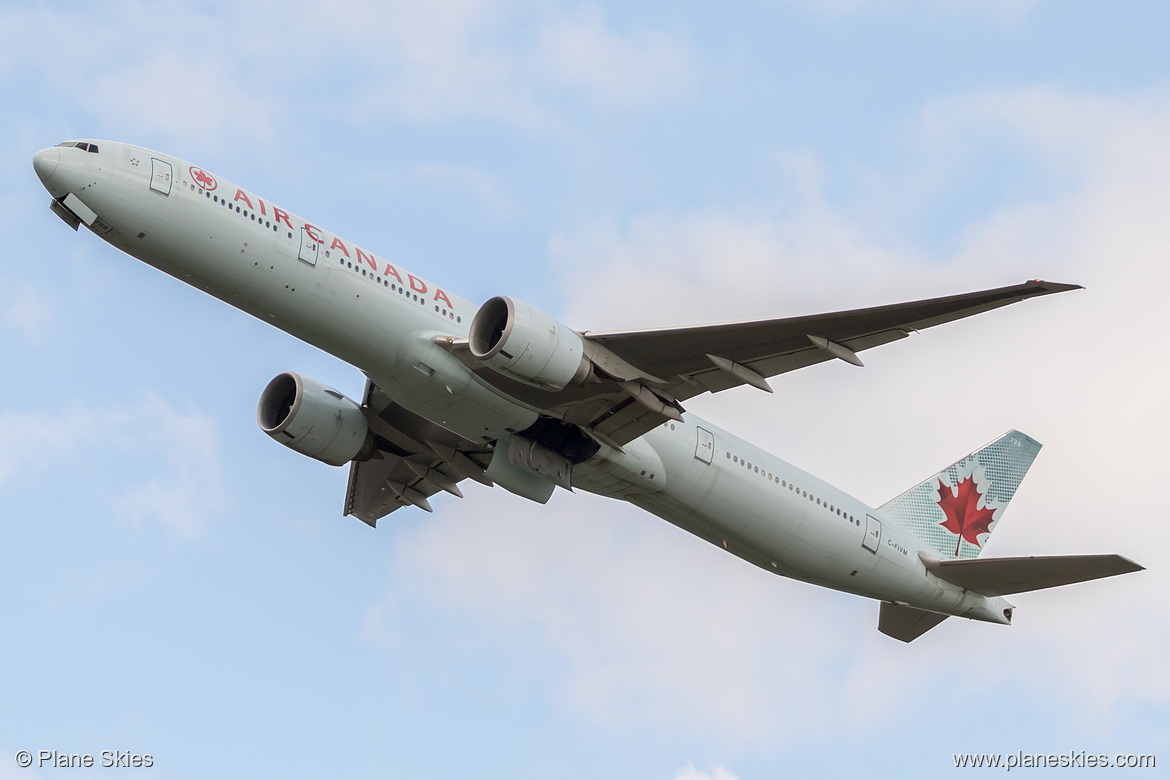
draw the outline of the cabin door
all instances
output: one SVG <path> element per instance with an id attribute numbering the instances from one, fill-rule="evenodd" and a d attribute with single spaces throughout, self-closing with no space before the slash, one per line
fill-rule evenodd
<path id="1" fill-rule="evenodd" d="M 714 449 L 714 438 L 712 432 L 700 427 L 696 427 L 697 437 L 695 458 L 703 462 L 710 464 L 712 461 Z"/>
<path id="2" fill-rule="evenodd" d="M 300 233 L 300 247 L 298 257 L 301 261 L 305 262 L 310 265 L 315 266 L 317 260 L 319 248 L 319 242 L 312 236 L 307 227 L 302 226 Z"/>
<path id="3" fill-rule="evenodd" d="M 150 189 L 161 193 L 165 195 L 169 195 L 171 191 L 173 174 L 170 162 L 151 157 L 152 171 Z"/>
<path id="4" fill-rule="evenodd" d="M 865 534 L 862 541 L 862 546 L 874 553 L 878 552 L 882 531 L 881 522 L 868 514 L 866 520 Z"/>

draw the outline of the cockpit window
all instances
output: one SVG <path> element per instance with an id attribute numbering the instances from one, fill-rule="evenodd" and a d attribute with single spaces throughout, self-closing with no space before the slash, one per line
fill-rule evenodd
<path id="1" fill-rule="evenodd" d="M 90 153 L 98 153 L 98 145 L 85 142 L 68 141 L 57 144 L 58 147 L 73 147 L 81 149 Z"/>

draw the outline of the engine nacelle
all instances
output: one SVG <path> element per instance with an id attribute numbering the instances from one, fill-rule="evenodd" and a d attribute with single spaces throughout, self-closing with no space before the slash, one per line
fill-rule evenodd
<path id="1" fill-rule="evenodd" d="M 262 430 L 275 440 L 300 453 L 335 466 L 340 466 L 353 460 L 366 460 L 374 451 L 373 435 L 359 405 L 339 392 L 311 378 L 287 371 L 272 379 L 263 392 L 257 408 L 257 421 Z"/>
<path id="2" fill-rule="evenodd" d="M 546 390 L 558 391 L 570 384 L 578 384 L 587 380 L 592 374 L 592 364 L 584 354 L 584 343 L 579 335 L 544 312 L 522 301 L 498 295 L 484 303 L 477 312 L 470 326 L 469 345 L 472 355 L 494 370 L 520 382 Z"/>

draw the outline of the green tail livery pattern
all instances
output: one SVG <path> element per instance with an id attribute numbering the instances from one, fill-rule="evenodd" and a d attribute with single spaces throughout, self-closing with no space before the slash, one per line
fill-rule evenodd
<path id="1" fill-rule="evenodd" d="M 984 447 L 960 460 L 880 507 L 881 513 L 914 533 L 943 559 L 967 559 L 977 557 L 1019 486 L 1042 446 L 1039 442 L 1013 429 Z"/>

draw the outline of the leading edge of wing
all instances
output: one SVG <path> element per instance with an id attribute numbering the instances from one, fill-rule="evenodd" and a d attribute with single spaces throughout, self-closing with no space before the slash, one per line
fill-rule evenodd
<path id="1" fill-rule="evenodd" d="M 1031 280 L 1020 284 L 942 297 L 867 308 L 785 318 L 634 331 L 605 331 L 583 332 L 585 338 L 600 343 L 632 364 L 659 376 L 668 377 L 712 370 L 709 354 L 745 365 L 780 355 L 817 349 L 808 339 L 814 337 L 838 344 L 850 342 L 853 352 L 888 342 L 894 338 L 866 338 L 898 330 L 897 336 L 970 316 L 1034 297 L 1081 289 L 1080 285 Z M 783 366 L 770 367 L 762 375 L 771 376 L 791 369 Z M 792 368 L 802 367 L 799 360 Z"/>
<path id="2" fill-rule="evenodd" d="M 730 321 L 700 325 L 631 330 L 597 331 L 579 331 L 586 338 L 600 341 L 658 334 L 685 334 L 724 329 L 748 325 L 766 325 L 814 320 L 829 316 L 871 314 L 918 304 L 945 304 L 964 300 L 974 296 L 1002 294 L 1012 295 L 1012 298 L 973 312 L 960 314 L 950 319 L 959 319 L 977 313 L 1033 297 L 1082 289 L 1083 285 L 1050 282 L 1036 279 L 1020 284 L 936 298 L 821 314 L 801 315 L 796 317 L 755 320 Z"/>

